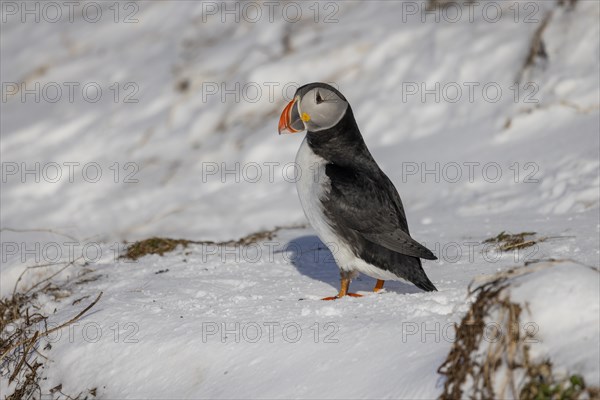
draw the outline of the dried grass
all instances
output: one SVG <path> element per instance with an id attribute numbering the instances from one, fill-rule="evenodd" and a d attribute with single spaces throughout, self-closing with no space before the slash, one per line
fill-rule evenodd
<path id="1" fill-rule="evenodd" d="M 537 233 L 535 232 L 523 232 L 516 234 L 512 234 L 502 231 L 501 233 L 494 237 L 486 239 L 483 243 L 494 243 L 498 245 L 499 250 L 504 251 L 526 248 L 532 246 L 537 243 L 542 242 L 547 238 L 541 238 L 535 239 L 531 238 Z"/>
<path id="2" fill-rule="evenodd" d="M 70 295 L 70 292 L 60 288 L 49 280 L 58 274 L 54 273 L 49 277 L 38 282 L 25 292 L 17 292 L 17 284 L 11 297 L 0 299 L 0 376 L 7 378 L 9 384 L 15 384 L 13 392 L 4 397 L 9 400 L 41 398 L 42 394 L 39 384 L 46 357 L 39 348 L 39 340 L 77 321 L 91 309 L 100 299 L 102 292 L 97 296 L 95 300 L 69 320 L 54 328 L 48 330 L 47 321 L 48 316 L 41 314 L 41 308 L 38 304 L 38 298 L 40 294 L 50 295 L 57 299 Z M 67 263 L 59 272 L 74 264 Z M 27 268 L 24 273 L 30 269 L 43 266 L 36 266 Z M 81 298 L 72 303 L 76 304 L 85 298 Z M 73 398 L 64 394 L 64 398 Z"/>
<path id="3" fill-rule="evenodd" d="M 477 294 L 476 299 L 456 330 L 456 339 L 450 353 L 437 371 L 446 377 L 441 400 L 511 398 L 525 400 L 555 400 L 598 399 L 598 388 L 587 387 L 582 377 L 578 375 L 573 375 L 567 378 L 559 378 L 553 373 L 550 359 L 535 363 L 530 359 L 529 344 L 534 337 L 528 330 L 522 334 L 520 320 L 522 309 L 519 304 L 511 302 L 506 290 L 509 278 L 531 272 L 532 268 L 521 268 L 506 272 L 476 288 L 470 294 Z M 486 329 L 491 326 L 499 327 L 500 331 L 496 331 L 496 335 L 491 337 Z M 494 321 L 499 325 L 486 325 L 492 313 L 498 317 Z M 484 340 L 490 341 L 488 346 L 482 346 Z M 547 268 L 541 265 L 535 268 Z"/>
<path id="4" fill-rule="evenodd" d="M 215 241 L 196 241 L 184 239 L 177 239 L 154 237 L 135 242 L 129 245 L 121 258 L 132 260 L 136 260 L 146 255 L 155 254 L 162 256 L 166 253 L 174 251 L 179 246 L 186 248 L 191 244 L 213 245 L 220 246 L 247 246 L 254 243 L 265 240 L 272 240 L 281 229 L 293 229 L 305 227 L 303 225 L 296 225 L 298 226 L 276 227 L 271 230 L 266 230 L 255 232 L 236 240 L 223 241 L 219 242 Z"/>

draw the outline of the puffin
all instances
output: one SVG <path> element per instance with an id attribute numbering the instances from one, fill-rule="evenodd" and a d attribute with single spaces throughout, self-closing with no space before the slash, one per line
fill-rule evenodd
<path id="1" fill-rule="evenodd" d="M 297 171 L 296 185 L 301 205 L 309 222 L 323 243 L 329 248 L 340 271 L 340 289 L 338 295 L 323 298 L 322 300 L 335 300 L 345 296 L 358 297 L 363 296 L 349 291 L 350 283 L 360 272 L 377 280 L 373 292 L 382 291 L 385 280 L 406 280 L 425 291 L 438 291 L 423 270 L 421 259 L 437 260 L 433 253 L 411 237 L 402 201 L 393 183 L 380 168 L 368 149 L 355 120 L 352 109 L 346 98 L 334 86 L 318 82 L 299 87 L 293 98 L 282 111 L 278 126 L 279 135 L 307 132 L 295 158 Z"/>

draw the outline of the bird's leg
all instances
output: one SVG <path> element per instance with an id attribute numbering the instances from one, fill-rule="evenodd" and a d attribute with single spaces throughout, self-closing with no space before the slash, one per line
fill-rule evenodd
<path id="1" fill-rule="evenodd" d="M 349 289 L 350 279 L 346 277 L 341 277 L 340 291 L 339 292 L 338 297 L 342 297 L 346 295 L 347 295 Z"/>
<path id="2" fill-rule="evenodd" d="M 378 279 L 375 286 L 373 290 L 374 292 L 378 292 L 382 290 L 384 285 L 384 280 L 380 280 Z"/>
<path id="3" fill-rule="evenodd" d="M 341 271 L 341 279 L 340 290 L 337 296 L 327 297 L 326 297 L 321 300 L 335 300 L 345 296 L 356 297 L 362 297 L 362 295 L 356 293 L 352 293 L 348 292 L 349 288 L 349 285 L 351 280 L 348 274 L 343 271 Z"/>

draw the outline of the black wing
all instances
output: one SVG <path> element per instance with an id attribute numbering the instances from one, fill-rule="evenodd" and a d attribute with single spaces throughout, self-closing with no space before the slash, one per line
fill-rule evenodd
<path id="1" fill-rule="evenodd" d="M 362 172 L 333 164 L 327 164 L 325 173 L 331 179 L 331 187 L 328 198 L 323 200 L 327 215 L 346 229 L 350 229 L 366 240 L 393 251 L 404 255 L 431 260 L 437 259 L 430 250 L 420 244 L 410 237 L 405 215 L 400 198 L 394 186 L 387 176 L 380 169 L 375 173 Z"/>

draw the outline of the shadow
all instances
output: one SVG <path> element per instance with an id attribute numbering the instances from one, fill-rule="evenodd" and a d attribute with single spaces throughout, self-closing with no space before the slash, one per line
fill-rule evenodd
<path id="1" fill-rule="evenodd" d="M 340 272 L 332 253 L 318 237 L 314 235 L 309 236 L 302 236 L 291 240 L 278 252 L 286 253 L 285 259 L 290 261 L 293 266 L 303 275 L 315 280 L 321 281 L 328 284 L 339 291 L 340 283 Z M 400 281 L 386 281 L 384 286 L 386 291 L 402 294 L 418 293 L 423 291 L 411 284 Z M 350 287 L 352 292 L 362 291 L 367 292 L 372 291 L 377 279 L 375 279 L 360 273 L 352 282 Z"/>

